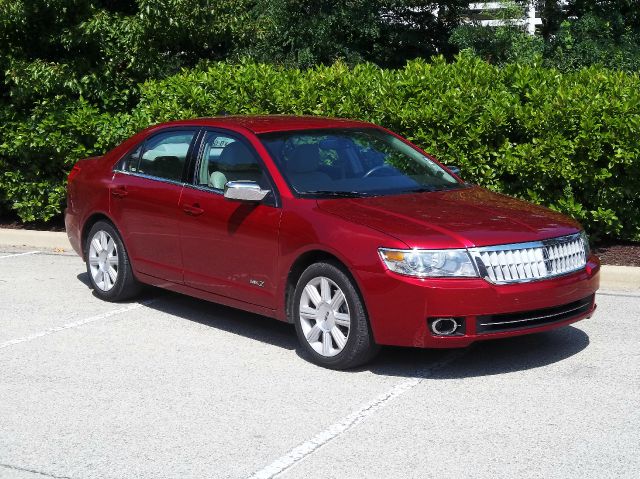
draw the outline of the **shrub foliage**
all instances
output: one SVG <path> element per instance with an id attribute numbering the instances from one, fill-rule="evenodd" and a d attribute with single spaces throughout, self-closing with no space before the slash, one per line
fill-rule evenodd
<path id="1" fill-rule="evenodd" d="M 350 67 L 341 63 L 304 70 L 252 63 L 212 63 L 159 80 L 150 80 L 140 86 L 140 99 L 135 107 L 107 113 L 88 101 L 40 101 L 27 119 L 17 116 L 10 106 L 0 111 L 0 172 L 0 206 L 15 211 L 24 221 L 45 220 L 60 213 L 63 204 L 65 172 L 80 158 L 103 153 L 134 132 L 150 124 L 173 119 L 216 115 L 222 111 L 234 114 L 302 114 L 347 117 L 371 121 L 394 130 L 437 156 L 443 163 L 460 166 L 466 180 L 563 211 L 583 222 L 593 234 L 640 241 L 640 75 L 592 67 L 566 73 L 532 64 L 510 64 L 500 68 L 467 54 L 449 64 L 439 57 L 430 62 L 416 60 L 397 70 L 383 69 L 369 63 Z"/>

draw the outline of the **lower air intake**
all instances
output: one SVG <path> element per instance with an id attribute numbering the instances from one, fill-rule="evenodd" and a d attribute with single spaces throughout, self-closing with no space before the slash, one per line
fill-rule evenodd
<path id="1" fill-rule="evenodd" d="M 594 294 L 584 299 L 560 306 L 523 312 L 519 312 L 503 314 L 479 316 L 477 317 L 476 330 L 478 334 L 509 331 L 532 328 L 546 325 L 578 317 L 588 312 L 592 309 L 594 301 Z"/>

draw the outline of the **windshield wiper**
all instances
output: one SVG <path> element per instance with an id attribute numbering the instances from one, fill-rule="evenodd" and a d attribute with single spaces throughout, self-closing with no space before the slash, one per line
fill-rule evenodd
<path id="1" fill-rule="evenodd" d="M 433 192 L 437 190 L 436 187 L 430 186 L 423 186 L 423 187 L 407 190 L 404 191 L 404 193 L 416 193 L 429 192 Z"/>
<path id="2" fill-rule="evenodd" d="M 418 188 L 404 191 L 407 193 L 414 193 L 431 192 L 444 191 L 456 189 L 461 188 L 465 188 L 467 184 L 461 184 L 457 183 L 455 184 L 446 185 L 430 186 L 423 186 Z"/>
<path id="3" fill-rule="evenodd" d="M 313 190 L 311 191 L 306 191 L 299 193 L 303 196 L 326 196 L 330 197 L 351 198 L 364 197 L 373 195 L 368 193 L 355 191 L 342 191 L 320 190 Z"/>

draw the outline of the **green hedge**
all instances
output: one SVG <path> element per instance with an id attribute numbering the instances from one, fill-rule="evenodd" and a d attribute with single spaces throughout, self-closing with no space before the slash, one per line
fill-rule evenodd
<path id="1" fill-rule="evenodd" d="M 173 119 L 215 115 L 221 111 L 243 114 L 270 113 L 322 115 L 362 119 L 386 126 L 415 142 L 447 164 L 460 166 L 466 180 L 563 211 L 583 222 L 592 234 L 640 241 L 640 76 L 593 67 L 567 74 L 533 65 L 509 65 L 499 68 L 465 54 L 450 64 L 439 58 L 429 63 L 418 60 L 399 70 L 386 70 L 367 63 L 351 68 L 341 64 L 307 70 L 287 69 L 269 65 L 216 63 L 140 86 L 140 101 L 132 111 L 108 114 L 82 100 L 69 104 L 54 102 L 39 105 L 26 120 L 9 110 L 0 113 L 0 160 L 8 170 L 0 179 L 0 200 L 26 220 L 46 220 L 61 211 L 63 174 L 77 159 L 104 151 L 148 124 Z"/>

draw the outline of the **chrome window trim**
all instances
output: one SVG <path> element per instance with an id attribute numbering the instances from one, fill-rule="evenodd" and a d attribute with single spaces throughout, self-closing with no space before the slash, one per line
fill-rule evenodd
<path id="1" fill-rule="evenodd" d="M 179 186 L 183 186 L 186 184 L 183 182 L 169 179 L 146 174 L 142 173 L 127 171 L 120 169 L 114 169 L 113 172 L 122 174 L 146 179 L 161 182 L 175 185 Z"/>
<path id="2" fill-rule="evenodd" d="M 214 193 L 219 195 L 223 195 L 224 191 L 223 189 L 218 189 L 213 187 L 196 184 L 186 183 L 184 183 L 184 186 L 188 188 L 198 190 L 203 192 Z"/>
<path id="3" fill-rule="evenodd" d="M 541 281 L 560 277 L 570 275 L 585 269 L 588 258 L 589 251 L 583 231 L 581 231 L 576 233 L 547 239 L 538 241 L 467 248 L 468 252 L 471 257 L 473 263 L 477 270 L 480 277 L 492 284 L 500 285 L 519 284 Z M 541 249 L 543 254 L 543 259 L 547 271 L 546 275 L 538 277 L 510 279 L 508 280 L 499 280 L 491 278 L 485 265 L 480 256 L 481 253 L 491 252 L 512 251 L 525 249 Z M 577 240 L 581 240 L 584 251 L 584 264 L 569 270 L 556 273 L 549 273 L 547 250 L 548 247 L 569 243 Z"/>

